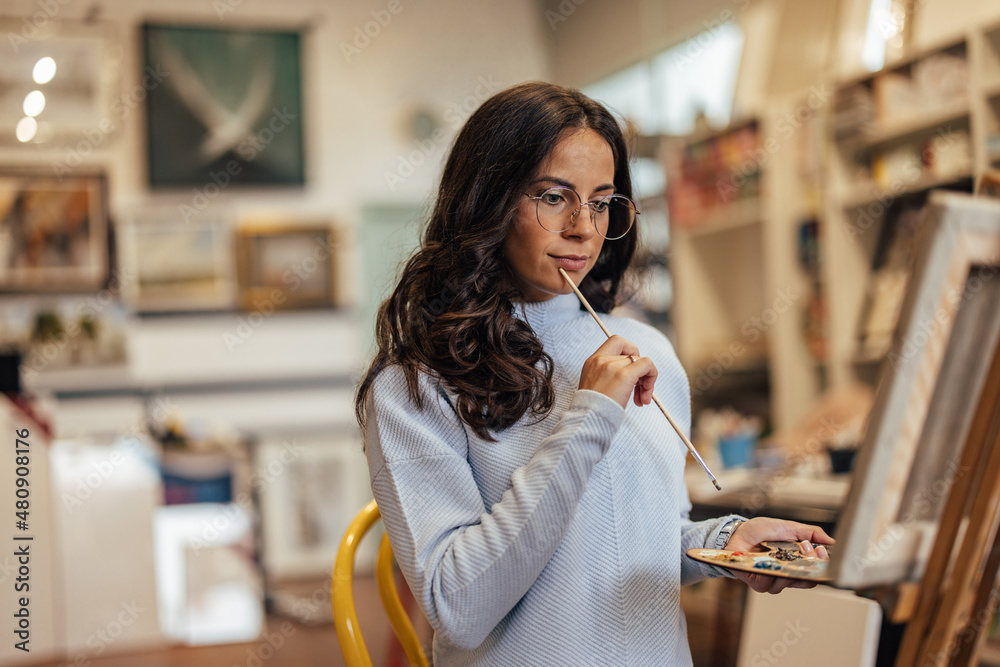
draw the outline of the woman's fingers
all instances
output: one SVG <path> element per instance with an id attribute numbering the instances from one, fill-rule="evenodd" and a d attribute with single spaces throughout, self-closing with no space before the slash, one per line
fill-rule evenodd
<path id="1" fill-rule="evenodd" d="M 753 590 L 758 593 L 778 594 L 787 588 L 799 588 L 803 589 L 814 588 L 817 584 L 813 582 L 806 581 L 760 574 L 742 573 L 736 573 L 737 578 L 741 579 Z"/>
<path id="2" fill-rule="evenodd" d="M 745 551 L 754 549 L 764 541 L 792 541 L 799 542 L 803 549 L 811 549 L 811 544 L 832 544 L 836 542 L 821 528 L 816 526 L 766 517 L 755 517 L 739 526 L 730 539 L 728 549 Z"/>
<path id="3" fill-rule="evenodd" d="M 652 361 L 647 358 L 636 358 L 636 364 L 641 360 L 648 363 L 648 369 L 645 374 L 640 377 L 635 385 L 634 394 L 634 403 L 638 406 L 649 404 L 652 400 L 653 390 L 658 372 Z"/>
<path id="4" fill-rule="evenodd" d="M 584 363 L 581 373 L 580 388 L 593 390 L 607 395 L 624 407 L 631 395 L 637 406 L 650 403 L 658 369 L 649 358 L 639 356 L 638 348 L 631 342 L 619 336 L 612 336 L 599 347 Z"/>
<path id="5" fill-rule="evenodd" d="M 635 344 L 620 336 L 616 335 L 612 335 L 595 351 L 594 355 L 621 356 L 638 355 L 638 349 Z"/>

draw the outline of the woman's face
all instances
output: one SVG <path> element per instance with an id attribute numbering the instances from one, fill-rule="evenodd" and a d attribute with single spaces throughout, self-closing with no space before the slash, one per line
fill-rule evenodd
<path id="1" fill-rule="evenodd" d="M 551 232 L 541 227 L 536 217 L 536 201 L 526 196 L 521 199 L 516 219 L 503 245 L 505 260 L 513 273 L 527 301 L 543 301 L 572 291 L 557 270 L 562 267 L 578 285 L 595 264 L 605 239 L 596 230 L 591 219 L 589 208 L 582 208 L 574 223 L 563 232 Z M 554 186 L 568 187 L 576 191 L 584 202 L 598 201 L 614 192 L 614 161 L 611 147 L 603 137 L 592 129 L 580 129 L 565 134 L 556 144 L 541 165 L 537 177 L 528 187 L 528 194 L 535 196 Z"/>

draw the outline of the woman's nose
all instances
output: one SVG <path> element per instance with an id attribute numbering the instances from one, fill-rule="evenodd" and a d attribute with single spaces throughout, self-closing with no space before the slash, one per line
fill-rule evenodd
<path id="1" fill-rule="evenodd" d="M 567 236 L 588 239 L 596 233 L 596 230 L 591 211 L 589 202 L 580 205 L 574 213 L 571 219 L 571 224 L 563 233 Z"/>

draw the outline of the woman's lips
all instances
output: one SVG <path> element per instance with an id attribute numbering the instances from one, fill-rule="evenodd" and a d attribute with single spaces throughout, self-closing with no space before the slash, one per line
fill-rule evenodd
<path id="1" fill-rule="evenodd" d="M 586 266 L 587 262 L 587 258 L 582 256 L 566 255 L 568 256 L 552 256 L 561 267 L 569 271 L 576 271 L 583 270 Z"/>

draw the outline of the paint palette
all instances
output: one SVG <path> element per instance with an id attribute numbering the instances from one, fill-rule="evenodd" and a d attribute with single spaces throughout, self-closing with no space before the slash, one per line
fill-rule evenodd
<path id="1" fill-rule="evenodd" d="M 749 552 L 730 551 L 713 549 L 690 549 L 685 553 L 696 560 L 732 570 L 772 576 L 817 582 L 827 582 L 832 580 L 828 573 L 829 560 L 804 555 L 796 542 L 765 542 L 760 545 L 767 551 Z"/>

